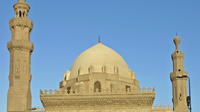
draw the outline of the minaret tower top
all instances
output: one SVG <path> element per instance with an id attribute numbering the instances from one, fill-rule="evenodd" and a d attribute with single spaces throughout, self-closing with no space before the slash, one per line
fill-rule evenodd
<path id="1" fill-rule="evenodd" d="M 18 2 L 13 6 L 15 11 L 15 16 L 18 18 L 27 18 L 28 17 L 28 13 L 30 9 L 30 7 L 26 2 L 26 0 L 18 0 Z"/>
<path id="2" fill-rule="evenodd" d="M 173 65 L 173 68 L 174 72 L 179 72 L 179 76 L 180 74 L 184 75 L 182 74 L 186 75 L 188 73 L 184 73 L 184 53 L 180 50 L 180 46 L 181 40 L 179 36 L 177 35 L 173 40 L 174 43 L 176 48 L 174 53 L 172 53 L 172 58 L 174 67 Z"/>

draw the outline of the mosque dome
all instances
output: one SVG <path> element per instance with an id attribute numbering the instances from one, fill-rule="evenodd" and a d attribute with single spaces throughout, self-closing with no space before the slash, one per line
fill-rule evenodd
<path id="1" fill-rule="evenodd" d="M 82 53 L 78 57 L 75 61 L 70 70 L 70 74 L 69 79 L 75 78 L 79 76 L 80 75 L 82 75 L 90 73 L 91 71 L 95 73 L 99 73 L 104 72 L 112 74 L 119 74 L 119 76 L 126 78 L 130 78 L 132 77 L 132 73 L 125 61 L 119 54 L 112 49 L 108 47 L 101 43 L 99 43 L 86 50 Z"/>

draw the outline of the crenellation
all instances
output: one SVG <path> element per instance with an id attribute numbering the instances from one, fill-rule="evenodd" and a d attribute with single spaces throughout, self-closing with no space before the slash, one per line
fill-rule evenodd
<path id="1" fill-rule="evenodd" d="M 140 94 L 144 93 L 144 94 L 146 93 L 155 94 L 155 89 L 153 88 L 144 88 L 140 89 L 136 89 L 132 91 L 124 92 L 115 92 L 107 91 L 103 90 L 102 92 L 97 91 L 92 93 L 84 93 L 88 95 L 101 94 L 99 95 L 108 94 L 122 94 L 126 95 L 131 94 Z M 53 90 L 52 89 L 46 90 L 47 89 L 43 90 L 40 90 L 40 95 L 46 96 L 49 95 L 77 95 L 81 94 L 79 95 L 84 94 L 77 91 L 74 91 L 74 93 L 71 89 L 70 92 L 68 92 L 65 90 L 55 90 L 57 89 Z"/>
<path id="2" fill-rule="evenodd" d="M 47 95 L 47 92 L 49 91 L 45 90 L 44 89 L 44 93 L 43 91 L 44 95 Z"/>
<path id="3" fill-rule="evenodd" d="M 49 93 L 51 96 L 53 93 L 52 93 L 52 89 L 49 90 Z M 55 93 L 54 93 L 55 94 Z"/>
<path id="4" fill-rule="evenodd" d="M 54 92 L 54 94 L 59 94 L 59 91 L 55 89 Z"/>
<path id="5" fill-rule="evenodd" d="M 174 112 L 172 107 L 169 105 L 159 105 L 161 106 L 155 105 L 157 106 L 152 107 L 152 112 Z"/>
<path id="6" fill-rule="evenodd" d="M 42 90 L 40 88 L 40 94 L 44 94 Z"/>
<path id="7" fill-rule="evenodd" d="M 154 90 L 150 88 L 149 89 L 148 87 L 147 92 L 152 92 Z"/>

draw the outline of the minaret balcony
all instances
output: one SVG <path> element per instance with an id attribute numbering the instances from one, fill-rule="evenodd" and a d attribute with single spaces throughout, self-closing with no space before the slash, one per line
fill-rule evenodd
<path id="1" fill-rule="evenodd" d="M 7 46 L 9 50 L 15 48 L 20 48 L 18 49 L 22 48 L 20 49 L 26 49 L 32 51 L 33 51 L 34 47 L 33 43 L 29 41 L 19 40 L 13 40 L 9 42 L 8 42 Z"/>
<path id="2" fill-rule="evenodd" d="M 10 28 L 13 28 L 17 26 L 26 27 L 30 28 L 30 30 L 32 30 L 33 24 L 31 20 L 27 18 L 15 18 L 11 19 L 9 23 L 10 23 Z"/>

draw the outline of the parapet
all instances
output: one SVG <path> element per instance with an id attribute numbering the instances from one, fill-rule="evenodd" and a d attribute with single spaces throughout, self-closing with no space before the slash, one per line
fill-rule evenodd
<path id="1" fill-rule="evenodd" d="M 105 92 L 107 91 L 101 92 L 97 92 L 89 93 L 83 92 L 69 91 L 65 90 L 67 91 L 59 90 L 51 90 L 53 89 L 47 90 L 40 90 L 40 94 L 41 96 L 52 95 L 86 95 L 84 94 L 88 95 L 103 94 L 145 94 L 147 93 L 154 94 L 156 93 L 155 88 L 142 88 L 140 89 L 136 89 L 131 91 L 127 91 L 126 93 L 126 91 L 122 92 L 123 91 L 117 92 Z"/>

